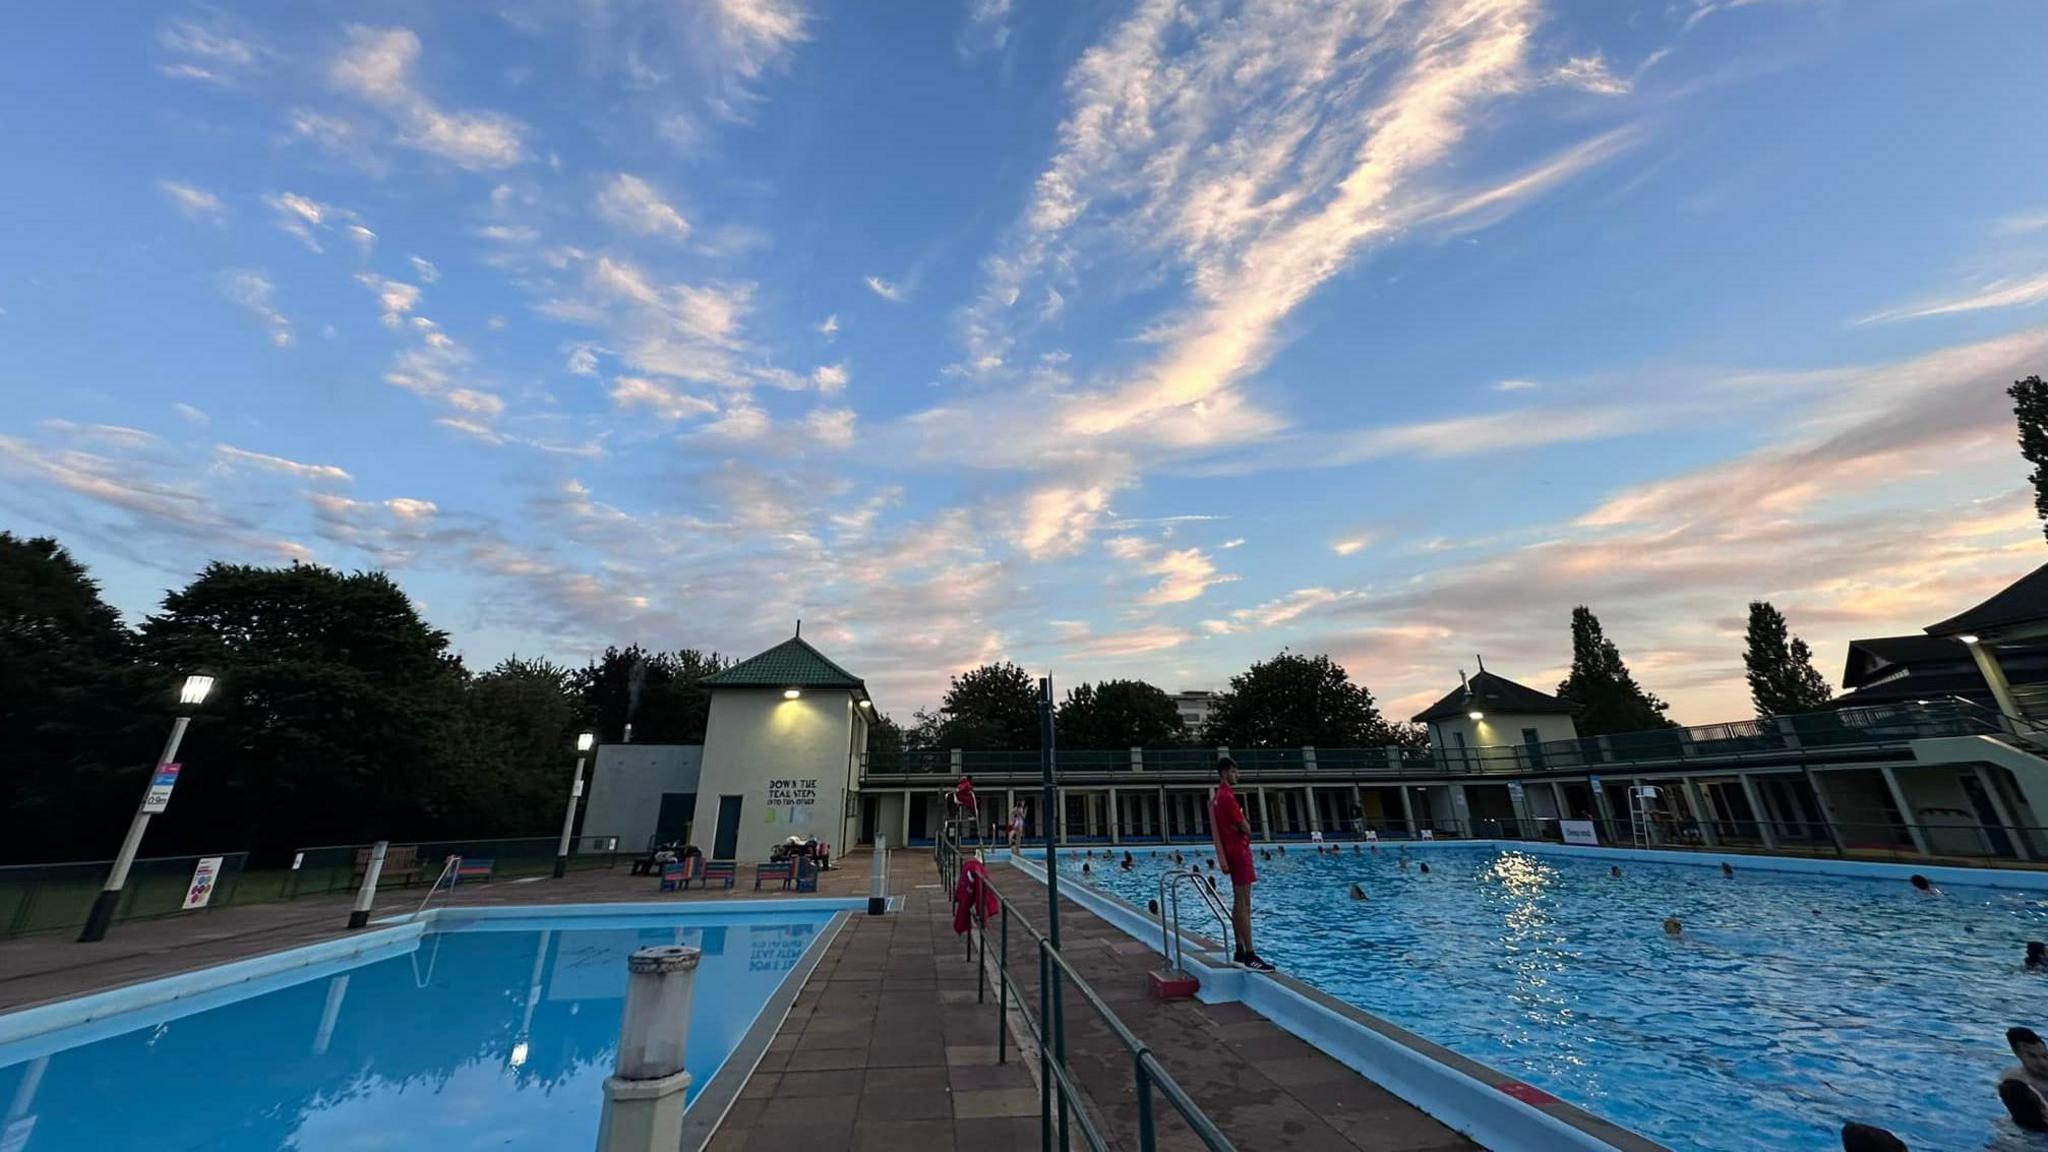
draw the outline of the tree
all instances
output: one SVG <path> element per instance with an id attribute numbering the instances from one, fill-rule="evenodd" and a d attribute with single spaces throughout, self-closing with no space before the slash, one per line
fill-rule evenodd
<path id="1" fill-rule="evenodd" d="M 1040 747 L 1037 683 L 1024 669 L 1008 661 L 983 665 L 953 677 L 936 714 L 920 715 L 921 723 L 937 722 L 929 734 L 933 747 L 993 750 L 1019 750 Z"/>
<path id="2" fill-rule="evenodd" d="M 1769 602 L 1754 601 L 1750 604 L 1744 660 L 1747 679 L 1759 717 L 1766 717 L 1824 710 L 1833 696 L 1826 679 L 1812 664 L 1810 647 L 1800 638 L 1789 634 L 1786 618 Z"/>
<path id="3" fill-rule="evenodd" d="M 1310 657 L 1284 652 L 1232 678 L 1229 689 L 1217 695 L 1202 739 L 1209 744 L 1233 748 L 1314 746 L 1321 748 L 1379 747 L 1393 742 L 1395 736 L 1381 716 L 1369 690 L 1352 682 L 1344 668 L 1325 655 Z"/>
<path id="4" fill-rule="evenodd" d="M 571 671 L 546 660 L 512 657 L 469 681 L 462 694 L 461 706 L 434 758 L 432 778 L 422 787 L 435 818 L 450 833 L 470 837 L 504 837 L 545 834 L 554 831 L 573 767 L 575 737 L 582 728 L 580 702 L 570 688 Z"/>
<path id="5" fill-rule="evenodd" d="M 1390 725 L 1390 737 L 1393 745 L 1409 751 L 1418 752 L 1427 752 L 1431 749 L 1428 725 L 1410 722 L 1399 722 Z"/>
<path id="6" fill-rule="evenodd" d="M 1185 745 L 1188 731 L 1170 695 L 1145 681 L 1110 680 L 1097 685 L 1082 684 L 1068 690 L 1056 713 L 1057 740 L 1061 747 L 1091 749 L 1160 748 Z"/>
<path id="7" fill-rule="evenodd" d="M 1674 727 L 1664 714 L 1669 706 L 1637 685 L 1613 642 L 1606 638 L 1600 623 L 1588 607 L 1581 605 L 1572 610 L 1573 659 L 1569 676 L 1558 686 L 1557 695 L 1579 706 L 1574 720 L 1580 736 L 1608 735 Z"/>
<path id="8" fill-rule="evenodd" d="M 154 749 L 144 721 L 163 717 L 165 700 L 149 698 L 150 681 L 134 663 L 134 639 L 81 564 L 52 538 L 25 539 L 0 531 L 0 728 L 6 746 L 0 750 L 0 823 L 10 830 L 0 841 L 0 859 L 42 859 L 111 853 L 141 790 L 141 776 Z"/>
<path id="9" fill-rule="evenodd" d="M 622 741 L 627 723 L 632 723 L 634 743 L 702 744 L 708 720 L 709 694 L 697 683 L 728 664 L 716 654 L 686 648 L 672 653 L 648 651 L 635 644 L 626 648 L 608 647 L 603 655 L 572 675 L 572 686 L 582 705 L 585 722 L 603 741 Z"/>
<path id="10" fill-rule="evenodd" d="M 213 563 L 185 589 L 167 594 L 161 613 L 148 618 L 141 632 L 144 654 L 164 675 L 205 668 L 217 677 L 216 689 L 190 727 L 183 759 L 190 765 L 153 847 L 172 851 L 250 845 L 260 850 L 420 834 L 437 828 L 434 760 L 446 744 L 466 675 L 447 647 L 447 634 L 426 625 L 397 584 L 381 572 L 344 573 L 302 563 L 279 569 Z"/>
<path id="11" fill-rule="evenodd" d="M 871 757 L 878 756 L 891 757 L 900 755 L 908 745 L 905 729 L 887 714 L 876 710 L 869 716 L 867 750 Z"/>
<path id="12" fill-rule="evenodd" d="M 2035 508 L 2038 516 L 2042 518 L 2044 535 L 2048 535 L 2048 386 L 2039 375 L 2034 375 L 2014 382 L 2007 390 L 2012 400 L 2021 454 L 2034 467 L 2028 478 L 2035 491 Z"/>

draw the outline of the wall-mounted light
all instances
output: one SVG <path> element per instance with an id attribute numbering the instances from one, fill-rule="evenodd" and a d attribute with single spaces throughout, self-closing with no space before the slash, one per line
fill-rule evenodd
<path id="1" fill-rule="evenodd" d="M 1960 642 L 1966 645 L 1977 645 L 1980 641 L 1980 637 L 1974 634 L 1963 634 L 1956 637 Z"/>
<path id="2" fill-rule="evenodd" d="M 1478 710 L 1468 711 L 1468 718 L 1473 721 L 1482 721 L 1484 718 L 1484 713 Z"/>
<path id="3" fill-rule="evenodd" d="M 786 689 L 783 694 L 784 699 L 792 700 L 800 698 L 801 692 L 799 688 L 792 687 Z"/>
<path id="4" fill-rule="evenodd" d="M 861 708 L 872 710 L 873 706 L 872 701 L 864 698 L 858 702 Z"/>

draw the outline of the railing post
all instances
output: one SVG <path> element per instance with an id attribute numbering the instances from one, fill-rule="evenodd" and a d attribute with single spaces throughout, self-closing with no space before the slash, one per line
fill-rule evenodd
<path id="1" fill-rule="evenodd" d="M 598 1152 L 667 1152 L 681 1143 L 684 1105 L 691 1080 L 685 1062 L 691 995 L 702 950 L 694 947 L 672 945 L 638 949 L 628 959 L 629 973 L 614 1074 L 605 1081 L 603 1107 L 597 1144 Z"/>
<path id="2" fill-rule="evenodd" d="M 998 1064 L 1006 1064 L 1007 1016 L 1009 979 L 1007 966 L 1008 954 L 1007 944 L 1009 907 L 1006 901 L 999 908 L 1000 928 L 1000 939 L 998 973 L 999 995 L 998 1038 Z"/>
<path id="3" fill-rule="evenodd" d="M 887 844 L 885 834 L 876 833 L 868 910 L 870 916 L 885 914 L 888 896 L 887 887 Z"/>
<path id="4" fill-rule="evenodd" d="M 347 922 L 347 927 L 352 930 L 362 928 L 367 924 L 375 896 L 375 892 L 388 851 L 388 841 L 377 841 L 373 846 L 370 860 L 367 865 L 364 879 Z"/>
<path id="5" fill-rule="evenodd" d="M 1138 1114 L 1139 1145 L 1141 1152 L 1154 1152 L 1156 1141 L 1151 1095 L 1151 1078 L 1145 1066 L 1146 1049 L 1140 1049 L 1134 1056 L 1134 1081 Z"/>
<path id="6" fill-rule="evenodd" d="M 1049 996 L 1050 976 L 1045 943 L 1041 939 L 1038 950 L 1040 985 L 1039 1041 L 1041 1098 L 1041 1152 L 1052 1152 L 1054 1132 L 1052 1110 L 1053 1077 L 1051 1069 Z"/>
<path id="7" fill-rule="evenodd" d="M 987 928 L 985 915 L 977 908 L 976 917 L 979 923 L 979 953 L 976 966 L 977 970 L 977 1003 L 985 1003 L 985 987 Z"/>

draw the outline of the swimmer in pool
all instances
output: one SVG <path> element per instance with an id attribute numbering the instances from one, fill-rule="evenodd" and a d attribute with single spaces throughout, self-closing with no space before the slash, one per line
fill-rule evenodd
<path id="1" fill-rule="evenodd" d="M 1363 901 L 1368 899 L 1367 895 L 1360 884 L 1354 883 L 1350 889 L 1350 895 L 1353 900 L 1358 901 Z"/>
<path id="2" fill-rule="evenodd" d="M 1925 896 L 1938 896 L 1942 894 L 1940 890 L 1932 885 L 1928 878 L 1920 874 L 1914 874 L 1909 877 L 1910 885 Z"/>
<path id="3" fill-rule="evenodd" d="M 1134 858 L 1130 852 L 1126 851 L 1119 865 L 1122 870 L 1128 871 L 1134 869 Z"/>
<path id="4" fill-rule="evenodd" d="M 1619 865 L 1614 865 L 1610 867 L 1610 877 L 1618 879 L 1623 877 L 1623 872 Z"/>
<path id="5" fill-rule="evenodd" d="M 2037 1132 L 2048 1131 L 2048 1103 L 2044 1103 L 2043 1093 L 2048 1091 L 2048 1048 L 2033 1029 L 2015 1026 L 2007 1031 L 2008 1045 L 2021 1063 L 2001 1074 L 1997 1092 L 2014 1123 L 2025 1130 Z"/>
<path id="6" fill-rule="evenodd" d="M 1724 878 L 1732 878 L 1734 874 L 1734 870 L 1729 862 L 1723 861 L 1720 865 L 1720 869 L 1721 873 Z"/>
<path id="7" fill-rule="evenodd" d="M 2024 965 L 2027 970 L 2039 972 L 2048 969 L 2048 944 L 2041 941 L 2029 941 L 2026 945 Z"/>
<path id="8" fill-rule="evenodd" d="M 1844 1152 L 1909 1152 L 1908 1146 L 1895 1135 L 1886 1130 L 1869 1125 L 1857 1123 L 1847 1123 L 1842 1127 L 1841 1140 Z"/>
<path id="9" fill-rule="evenodd" d="M 1663 931 L 1668 937 L 1677 938 L 1681 936 L 1684 929 L 1681 921 L 1674 915 L 1668 915 L 1663 922 Z"/>
<path id="10" fill-rule="evenodd" d="M 1419 872 L 1424 875 L 1430 874 L 1430 865 L 1426 862 L 1418 864 Z"/>
<path id="11" fill-rule="evenodd" d="M 1092 871 L 1091 866 L 1085 859 L 1081 867 L 1081 874 L 1084 876 L 1090 876 Z"/>

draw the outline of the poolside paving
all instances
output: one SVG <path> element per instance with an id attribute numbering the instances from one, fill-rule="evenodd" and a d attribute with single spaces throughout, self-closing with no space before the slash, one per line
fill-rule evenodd
<path id="1" fill-rule="evenodd" d="M 903 851 L 892 872 L 904 906 L 896 915 L 850 917 L 798 994 L 785 1021 L 711 1139 L 711 1149 L 834 1152 L 845 1149 L 999 1152 L 1040 1148 L 1036 1055 L 1010 1047 L 1008 1063 L 998 1063 L 994 984 L 977 1004 L 976 966 L 952 931 L 950 908 L 929 855 Z M 1240 1150 L 1432 1152 L 1473 1149 L 1475 1145 L 1239 1004 L 1164 1003 L 1150 997 L 1146 977 L 1157 956 L 1079 906 L 1062 901 L 1063 945 L 1070 961 Z M 0 942 L 0 1011 L 342 936 L 350 899 L 337 895 L 117 924 L 104 942 L 81 946 L 66 932 Z M 1137 1149 L 1137 1111 L 1128 1052 L 1078 996 L 1068 994 L 1068 1062 L 1109 1144 Z M 696 901 L 781 896 L 752 890 L 749 872 L 734 889 L 658 896 L 655 881 L 620 868 L 543 881 L 467 886 L 452 894 L 451 904 L 549 904 L 670 899 Z M 1020 872 L 999 867 L 996 881 L 1028 920 L 1044 924 L 1045 890 Z M 869 875 L 866 855 L 854 854 L 820 879 L 821 896 L 865 895 Z M 1022 932 L 1012 931 L 1013 977 L 1036 1014 L 1037 969 Z M 1154 1097 L 1161 1149 L 1200 1147 L 1163 1097 Z M 414 908 L 421 891 L 400 889 L 379 900 L 380 915 Z"/>

